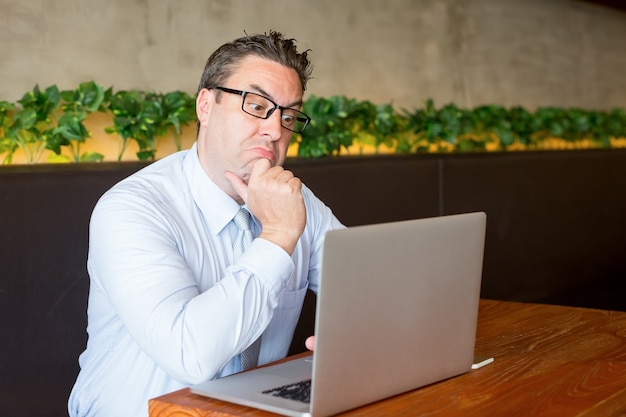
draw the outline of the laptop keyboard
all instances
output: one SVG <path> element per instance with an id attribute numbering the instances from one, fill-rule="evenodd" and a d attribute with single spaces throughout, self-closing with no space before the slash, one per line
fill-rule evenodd
<path id="1" fill-rule="evenodd" d="M 293 383 L 264 391 L 262 393 L 274 396 L 293 400 L 298 401 L 305 403 L 310 403 L 311 385 L 311 380 L 300 381 L 302 382 Z"/>

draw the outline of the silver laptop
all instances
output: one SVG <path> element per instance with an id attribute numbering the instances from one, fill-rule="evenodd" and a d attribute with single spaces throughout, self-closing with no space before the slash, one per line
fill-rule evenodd
<path id="1" fill-rule="evenodd" d="M 467 372 L 473 362 L 484 247 L 486 214 L 479 212 L 398 222 L 361 226 L 329 232 L 325 237 L 321 280 L 317 299 L 316 322 L 316 349 L 313 355 L 276 365 L 257 369 L 192 386 L 193 393 L 290 416 L 328 416 L 380 400 Z M 287 399 L 282 395 L 295 395 L 297 399 Z"/>

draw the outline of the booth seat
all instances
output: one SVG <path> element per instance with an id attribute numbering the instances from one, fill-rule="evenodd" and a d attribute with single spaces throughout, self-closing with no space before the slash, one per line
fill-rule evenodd
<path id="1" fill-rule="evenodd" d="M 625 309 L 626 243 L 626 150 L 604 151 L 532 152 L 517 153 L 349 157 L 315 160 L 289 159 L 285 164 L 332 208 L 340 220 L 349 226 L 478 211 L 487 212 L 487 226 L 482 297 L 505 300 L 555 303 L 609 309 Z M 0 416 L 67 416 L 66 401 L 78 371 L 78 357 L 86 345 L 86 312 L 89 283 L 86 268 L 89 217 L 96 201 L 111 185 L 146 165 L 139 162 L 0 167 L 0 269 L 0 339 L 2 346 L 0 364 Z M 303 350 L 303 339 L 313 332 L 315 297 L 309 293 L 292 348 L 292 353 Z"/>

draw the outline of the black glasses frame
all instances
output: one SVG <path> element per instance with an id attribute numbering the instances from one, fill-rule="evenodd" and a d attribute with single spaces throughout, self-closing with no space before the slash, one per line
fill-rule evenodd
<path id="1" fill-rule="evenodd" d="M 278 108 L 281 112 L 281 126 L 290 131 L 297 133 L 301 133 L 309 125 L 311 118 L 301 111 L 292 108 L 284 107 L 279 105 L 269 98 L 257 93 L 217 86 L 215 89 L 228 93 L 242 96 L 242 103 L 241 110 L 248 114 L 261 119 L 268 119 L 274 112 Z M 266 99 L 275 106 L 269 109 L 264 117 L 246 111 L 244 104 L 246 97 L 249 94 L 255 95 Z M 303 127 L 301 129 L 295 130 L 282 124 L 282 112 L 285 110 L 295 111 L 297 120 L 304 123 Z"/>

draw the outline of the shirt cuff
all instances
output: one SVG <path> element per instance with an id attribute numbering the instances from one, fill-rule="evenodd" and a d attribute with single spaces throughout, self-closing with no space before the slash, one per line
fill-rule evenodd
<path id="1" fill-rule="evenodd" d="M 292 258 L 279 246 L 263 238 L 255 238 L 237 263 L 242 267 L 250 271 L 259 278 L 261 282 L 265 285 L 278 296 L 282 290 L 286 288 L 293 275 L 295 268 Z"/>

